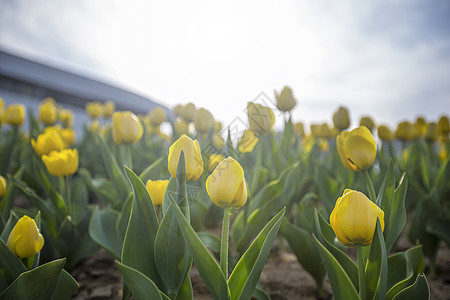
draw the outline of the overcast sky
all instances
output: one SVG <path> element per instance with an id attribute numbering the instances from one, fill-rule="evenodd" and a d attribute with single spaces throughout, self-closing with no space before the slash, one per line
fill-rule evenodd
<path id="1" fill-rule="evenodd" d="M 329 121 L 334 110 L 340 105 L 350 107 L 353 125 L 357 124 L 361 115 L 370 114 L 380 123 L 395 124 L 404 119 L 414 120 L 419 114 L 431 121 L 450 110 L 450 0 L 408 0 L 370 1 L 350 0 L 330 1 L 320 0 L 266 1 L 262 0 L 246 1 L 205 1 L 47 0 L 0 0 L 0 48 L 112 83 L 149 97 L 169 107 L 190 101 L 211 111 L 220 120 L 227 124 L 237 117 L 245 118 L 246 103 L 253 100 L 263 93 L 273 99 L 273 90 L 281 90 L 285 84 L 291 87 L 298 102 L 293 114 L 294 120 L 308 123 Z"/>

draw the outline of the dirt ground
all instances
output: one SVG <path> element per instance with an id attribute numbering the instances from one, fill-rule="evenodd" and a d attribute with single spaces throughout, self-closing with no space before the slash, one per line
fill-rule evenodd
<path id="1" fill-rule="evenodd" d="M 263 289 L 275 300 L 308 299 L 332 299 L 331 289 L 326 278 L 324 285 L 325 294 L 320 297 L 317 293 L 314 281 L 309 275 L 298 263 L 294 255 L 287 250 L 281 257 L 275 250 L 272 251 L 261 275 L 260 282 Z M 121 275 L 115 267 L 113 261 L 103 249 L 78 266 L 72 273 L 74 277 L 79 283 L 80 287 L 77 293 L 72 299 L 90 299 L 94 300 L 113 299 L 121 300 L 122 284 Z M 437 275 L 434 279 L 427 276 L 431 292 L 431 299 L 450 300 L 450 248 L 443 242 L 438 252 L 437 267 Z M 190 273 L 194 292 L 194 299 L 199 300 L 213 299 L 209 293 L 194 265 Z M 397 247 L 402 251 L 412 246 L 406 238 L 401 237 Z"/>

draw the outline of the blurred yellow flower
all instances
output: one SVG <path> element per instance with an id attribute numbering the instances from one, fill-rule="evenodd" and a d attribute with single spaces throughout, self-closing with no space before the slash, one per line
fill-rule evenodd
<path id="1" fill-rule="evenodd" d="M 418 117 L 414 125 L 415 127 L 415 138 L 420 138 L 424 137 L 425 134 L 427 129 L 427 124 L 424 118 L 422 117 Z"/>
<path id="2" fill-rule="evenodd" d="M 320 125 L 318 124 L 310 124 L 310 132 L 313 137 L 319 137 L 320 135 Z"/>
<path id="3" fill-rule="evenodd" d="M 154 206 L 159 206 L 163 204 L 164 195 L 168 185 L 169 181 L 170 180 L 148 180 L 146 183 L 146 188 L 149 194 Z"/>
<path id="4" fill-rule="evenodd" d="M 60 130 L 60 134 L 64 142 L 65 148 L 67 148 L 71 146 L 75 143 L 75 132 L 73 129 L 69 128 L 65 128 Z"/>
<path id="5" fill-rule="evenodd" d="M 337 147 L 339 155 L 344 166 L 351 171 L 360 171 L 369 168 L 373 163 L 375 159 L 377 151 L 377 145 L 370 131 L 365 126 L 361 126 L 349 132 L 347 131 L 342 131 L 337 137 Z"/>
<path id="6" fill-rule="evenodd" d="M 203 161 L 200 146 L 197 140 L 193 140 L 184 134 L 182 134 L 179 139 L 172 144 L 169 148 L 168 163 L 168 168 L 170 173 L 172 177 L 176 178 L 178 163 L 180 159 L 181 151 L 183 151 L 185 159 L 186 165 L 186 181 L 196 181 L 201 175 L 203 171 Z"/>
<path id="7" fill-rule="evenodd" d="M 341 244 L 352 247 L 357 244 L 368 245 L 372 243 L 372 240 L 376 226 L 376 220 L 379 219 L 382 230 L 384 230 L 384 212 L 375 204 L 362 193 L 354 190 L 346 189 L 341 197 L 337 199 L 335 206 L 330 216 L 330 223 L 332 228 L 335 233 L 337 238 Z"/>
<path id="8" fill-rule="evenodd" d="M 72 111 L 68 109 L 62 109 L 59 113 L 59 121 L 61 122 L 62 126 L 66 128 L 70 128 L 73 127 L 74 121 L 74 115 Z"/>
<path id="9" fill-rule="evenodd" d="M 75 149 L 64 149 L 60 151 L 53 151 L 48 154 L 41 157 L 49 173 L 52 175 L 60 177 L 72 175 L 77 171 L 78 167 L 78 151 Z"/>
<path id="10" fill-rule="evenodd" d="M 38 113 L 40 122 L 41 122 L 46 125 L 51 125 L 55 123 L 57 119 L 57 108 L 55 103 L 51 101 L 43 101 L 39 107 L 39 111 Z"/>
<path id="11" fill-rule="evenodd" d="M 0 174 L 0 197 L 2 197 L 6 192 L 7 184 L 6 179 L 2 176 Z"/>
<path id="12" fill-rule="evenodd" d="M 280 111 L 285 112 L 291 111 L 296 105 L 297 102 L 292 93 L 292 90 L 287 86 L 285 86 L 279 95 L 276 90 L 274 92 L 277 103 L 277 107 Z"/>
<path id="13" fill-rule="evenodd" d="M 218 133 L 222 130 L 222 123 L 219 121 L 214 121 L 214 130 L 217 134 Z"/>
<path id="14" fill-rule="evenodd" d="M 240 208 L 247 202 L 247 187 L 244 175 L 244 170 L 238 162 L 231 157 L 228 157 L 220 162 L 211 175 L 209 175 L 206 181 L 206 190 L 212 202 L 216 205 L 222 207 Z"/>
<path id="15" fill-rule="evenodd" d="M 431 122 L 426 126 L 425 139 L 429 141 L 436 141 L 438 138 L 438 128 L 437 124 L 433 122 Z"/>
<path id="16" fill-rule="evenodd" d="M 8 248 L 19 258 L 27 258 L 32 256 L 38 253 L 42 248 L 44 244 L 44 238 L 40 233 L 34 220 L 26 215 L 20 218 L 12 230 L 8 238 L 7 243 Z"/>
<path id="17" fill-rule="evenodd" d="M 271 132 L 275 122 L 275 117 L 273 111 L 268 107 L 262 106 L 262 105 L 249 102 L 247 105 L 247 111 L 250 129 L 256 134 L 262 134 L 266 135 Z"/>
<path id="18" fill-rule="evenodd" d="M 48 154 L 52 151 L 58 151 L 62 150 L 65 146 L 63 138 L 57 130 L 47 130 L 40 134 L 39 134 L 36 140 L 31 139 L 31 144 L 36 153 L 40 156 Z"/>
<path id="19" fill-rule="evenodd" d="M 124 111 L 122 112 L 114 112 L 112 116 L 112 136 L 114 141 L 117 145 L 128 144 L 132 144 L 137 142 L 142 137 L 143 133 L 143 127 L 141 122 L 135 114 L 129 111 Z"/>
<path id="20" fill-rule="evenodd" d="M 11 125 L 18 126 L 22 125 L 24 121 L 26 115 L 25 106 L 21 104 L 9 104 L 3 114 L 4 120 L 5 122 Z"/>
<path id="21" fill-rule="evenodd" d="M 214 135 L 213 138 L 213 144 L 216 149 L 222 149 L 224 147 L 225 143 L 224 139 L 220 136 L 218 135 Z"/>
<path id="22" fill-rule="evenodd" d="M 447 136 L 447 137 L 446 141 L 448 139 L 448 135 L 450 131 L 450 122 L 448 117 L 446 116 L 441 116 L 437 123 L 438 129 L 438 134 L 441 136 Z"/>
<path id="23" fill-rule="evenodd" d="M 112 101 L 106 101 L 103 106 L 103 109 L 102 114 L 104 118 L 110 118 L 114 112 L 115 110 L 115 103 Z"/>
<path id="24" fill-rule="evenodd" d="M 197 132 L 202 133 L 208 133 L 214 125 L 214 119 L 211 113 L 207 110 L 203 108 L 200 108 L 197 112 L 195 118 L 194 124 Z"/>
<path id="25" fill-rule="evenodd" d="M 368 128 L 371 132 L 374 129 L 375 125 L 374 121 L 373 120 L 370 116 L 362 116 L 360 120 L 360 126 L 364 126 Z"/>
<path id="26" fill-rule="evenodd" d="M 299 122 L 294 124 L 294 131 L 298 136 L 303 137 L 305 136 L 304 126 L 303 123 Z"/>
<path id="27" fill-rule="evenodd" d="M 159 107 L 155 107 L 149 114 L 149 120 L 151 124 L 155 127 L 159 127 L 165 120 L 166 116 L 165 110 L 163 108 Z"/>
<path id="28" fill-rule="evenodd" d="M 189 133 L 189 124 L 183 120 L 177 120 L 174 125 L 174 129 L 176 134 L 179 135 L 185 134 Z"/>
<path id="29" fill-rule="evenodd" d="M 340 106 L 337 111 L 334 112 L 333 117 L 333 122 L 336 128 L 340 130 L 344 130 L 348 128 L 350 125 L 350 119 L 348 110 L 345 107 L 341 106 Z"/>
<path id="30" fill-rule="evenodd" d="M 390 130 L 388 126 L 384 125 L 380 125 L 377 130 L 378 136 L 381 140 L 387 141 L 392 140 L 394 136 L 392 131 Z"/>
<path id="31" fill-rule="evenodd" d="M 177 116 L 180 116 L 181 117 L 183 109 L 183 105 L 179 104 L 178 104 L 172 109 L 173 113 Z"/>
<path id="32" fill-rule="evenodd" d="M 185 122 L 186 121 L 188 123 L 193 122 L 195 118 L 196 112 L 196 108 L 194 104 L 193 103 L 189 103 L 185 105 L 181 111 L 181 116 Z"/>
<path id="33" fill-rule="evenodd" d="M 321 152 L 325 152 L 329 150 L 329 144 L 326 138 L 320 138 L 319 141 L 319 149 Z"/>
<path id="34" fill-rule="evenodd" d="M 101 117 L 103 113 L 103 107 L 101 103 L 96 101 L 95 102 L 91 102 L 87 103 L 85 107 L 87 115 L 92 119 L 97 119 Z"/>
<path id="35" fill-rule="evenodd" d="M 242 153 L 247 153 L 252 152 L 254 148 L 258 142 L 258 138 L 255 135 L 251 130 L 245 130 L 241 138 L 238 143 L 238 151 Z"/>
<path id="36" fill-rule="evenodd" d="M 212 172 L 223 159 L 224 161 L 225 157 L 223 155 L 219 154 L 211 154 L 209 157 L 209 161 L 208 168 L 209 172 Z"/>
<path id="37" fill-rule="evenodd" d="M 399 123 L 397 127 L 395 132 L 395 136 L 396 138 L 401 140 L 406 141 L 414 139 L 416 135 L 415 130 L 415 126 L 414 126 L 409 122 L 408 121 L 404 121 L 404 122 Z"/>

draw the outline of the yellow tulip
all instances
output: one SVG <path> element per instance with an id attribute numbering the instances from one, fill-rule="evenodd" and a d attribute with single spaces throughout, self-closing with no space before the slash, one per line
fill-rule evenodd
<path id="1" fill-rule="evenodd" d="M 174 125 L 174 129 L 176 134 L 179 135 L 185 134 L 189 133 L 189 124 L 183 120 L 177 120 Z"/>
<path id="2" fill-rule="evenodd" d="M 222 123 L 219 121 L 214 121 L 214 130 L 217 134 L 218 133 L 222 130 Z"/>
<path id="3" fill-rule="evenodd" d="M 337 238 L 341 244 L 352 247 L 356 244 L 368 245 L 371 244 L 376 226 L 376 220 L 379 219 L 382 230 L 384 230 L 384 212 L 375 204 L 362 193 L 354 190 L 346 189 L 341 197 L 337 199 L 335 206 L 330 216 L 330 224 L 335 233 Z"/>
<path id="4" fill-rule="evenodd" d="M 209 161 L 208 168 L 209 172 L 212 172 L 223 159 L 224 161 L 225 157 L 223 155 L 219 154 L 211 154 L 209 157 Z"/>
<path id="5" fill-rule="evenodd" d="M 415 132 L 415 128 L 410 122 L 406 121 L 399 123 L 396 129 L 395 133 L 395 137 L 398 139 L 405 141 L 412 140 L 416 136 Z"/>
<path id="6" fill-rule="evenodd" d="M 334 136 L 334 132 L 333 131 L 329 126 L 327 123 L 324 123 L 320 125 L 319 130 L 319 135 L 317 136 L 324 138 L 330 138 Z"/>
<path id="7" fill-rule="evenodd" d="M 258 142 L 258 138 L 255 135 L 251 130 L 245 130 L 241 138 L 238 143 L 238 148 L 239 152 L 243 153 L 247 153 L 252 152 L 254 148 Z"/>
<path id="8" fill-rule="evenodd" d="M 180 159 L 181 151 L 183 151 L 185 159 L 186 175 L 186 181 L 196 181 L 201 175 L 203 171 L 203 161 L 201 153 L 200 146 L 197 140 L 193 140 L 184 134 L 182 134 L 179 139 L 172 144 L 169 148 L 168 163 L 168 168 L 170 173 L 172 177 L 176 178 L 178 163 Z"/>
<path id="9" fill-rule="evenodd" d="M 217 149 L 222 149 L 224 147 L 225 143 L 224 139 L 220 136 L 218 135 L 214 135 L 213 138 L 213 146 Z"/>
<path id="10" fill-rule="evenodd" d="M 77 171 L 78 167 L 78 153 L 76 149 L 64 149 L 60 151 L 53 151 L 48 154 L 41 157 L 49 173 L 55 176 L 61 177 L 66 176 L 72 175 Z"/>
<path id="11" fill-rule="evenodd" d="M 60 134 L 64 142 L 64 144 L 66 148 L 72 146 L 75 142 L 75 132 L 73 129 L 69 128 L 65 128 L 60 130 Z"/>
<path id="12" fill-rule="evenodd" d="M 125 111 L 121 112 L 117 112 L 113 113 L 112 118 L 112 135 L 114 142 L 118 145 L 127 144 L 131 144 L 135 143 L 142 137 L 143 133 L 143 127 L 141 122 L 135 114 L 129 111 Z"/>
<path id="13" fill-rule="evenodd" d="M 372 118 L 368 116 L 362 116 L 360 120 L 360 126 L 364 126 L 368 128 L 371 132 L 374 129 L 375 125 L 375 124 Z"/>
<path id="14" fill-rule="evenodd" d="M 244 175 L 244 170 L 238 162 L 231 157 L 228 157 L 220 162 L 211 175 L 206 179 L 206 189 L 209 196 L 213 203 L 218 206 L 225 207 L 240 208 L 247 202 L 247 187 Z"/>
<path id="15" fill-rule="evenodd" d="M 304 127 L 303 123 L 299 122 L 294 124 L 294 130 L 297 135 L 301 137 L 304 137 L 305 135 Z"/>
<path id="16" fill-rule="evenodd" d="M 345 108 L 346 107 L 340 106 L 337 111 L 334 112 L 333 117 L 333 122 L 336 128 L 340 130 L 344 130 L 348 128 L 350 125 L 349 111 Z"/>
<path id="17" fill-rule="evenodd" d="M 425 134 L 427 129 L 427 124 L 424 118 L 422 117 L 418 117 L 414 125 L 415 127 L 415 138 L 420 138 L 424 137 Z"/>
<path id="18" fill-rule="evenodd" d="M 157 127 L 161 125 L 165 120 L 166 116 L 165 110 L 164 109 L 160 107 L 155 107 L 149 114 L 149 120 L 151 124 L 155 127 Z"/>
<path id="19" fill-rule="evenodd" d="M 44 244 L 44 240 L 42 235 L 40 234 L 36 224 L 34 220 L 27 216 L 22 216 L 24 217 L 20 218 L 12 230 L 8 238 L 7 243 L 8 248 L 19 258 L 27 258 L 32 256 L 38 253 L 42 248 Z"/>
<path id="20" fill-rule="evenodd" d="M 319 137 L 320 135 L 320 125 L 316 124 L 310 124 L 310 131 L 312 136 L 315 137 Z"/>
<path id="21" fill-rule="evenodd" d="M 329 144 L 326 138 L 320 138 L 319 141 L 319 150 L 322 152 L 327 152 L 329 149 Z"/>
<path id="22" fill-rule="evenodd" d="M 59 132 L 55 130 L 47 130 L 37 136 L 37 140 L 31 139 L 32 146 L 36 153 L 40 156 L 48 154 L 52 151 L 60 151 L 65 147 L 63 139 Z"/>
<path id="23" fill-rule="evenodd" d="M 39 119 L 40 121 L 46 125 L 51 125 L 55 123 L 57 118 L 57 109 L 56 104 L 50 101 L 43 101 L 39 107 L 39 113 L 38 111 Z"/>
<path id="24" fill-rule="evenodd" d="M 163 204 L 164 195 L 168 185 L 169 181 L 170 180 L 148 180 L 146 183 L 146 188 L 149 194 L 154 206 L 159 206 Z"/>
<path id="25" fill-rule="evenodd" d="M 6 192 L 7 184 L 6 179 L 2 176 L 0 174 L 0 197 L 2 197 Z"/>
<path id="26" fill-rule="evenodd" d="M 214 120 L 212 114 L 207 110 L 203 108 L 200 108 L 197 112 L 195 118 L 194 124 L 197 131 L 197 132 L 201 133 L 205 133 L 209 132 L 214 125 Z"/>
<path id="27" fill-rule="evenodd" d="M 297 102 L 292 93 L 292 91 L 289 87 L 285 86 L 279 95 L 275 90 L 275 97 L 277 102 L 277 106 L 280 111 L 285 112 L 291 111 L 296 105 Z"/>
<path id="28" fill-rule="evenodd" d="M 390 130 L 388 126 L 384 125 L 380 125 L 378 128 L 378 137 L 382 140 L 388 141 L 393 139 L 394 136 L 392 131 Z"/>
<path id="29" fill-rule="evenodd" d="M 172 109 L 173 113 L 177 116 L 180 116 L 181 117 L 183 109 L 183 105 L 179 104 L 178 104 Z"/>
<path id="30" fill-rule="evenodd" d="M 337 149 L 342 162 L 347 169 L 351 171 L 360 171 L 369 168 L 373 163 L 376 157 L 377 147 L 375 140 L 370 131 L 365 126 L 361 126 L 349 132 L 345 131 L 341 132 L 337 137 Z"/>
<path id="31" fill-rule="evenodd" d="M 10 104 L 6 109 L 3 116 L 5 122 L 11 125 L 18 126 L 22 125 L 24 121 L 26 115 L 25 106 L 21 104 Z"/>
<path id="32" fill-rule="evenodd" d="M 262 105 L 249 102 L 247 105 L 247 110 L 249 122 L 250 130 L 257 134 L 262 134 L 266 135 L 270 133 L 274 125 L 275 121 L 275 117 L 273 111 L 268 107 L 262 106 Z"/>
<path id="33" fill-rule="evenodd" d="M 448 136 L 448 135 L 450 131 L 450 122 L 448 117 L 446 116 L 441 116 L 437 123 L 439 136 L 440 135 L 444 135 Z"/>
<path id="34" fill-rule="evenodd" d="M 101 117 L 103 113 L 103 107 L 101 103 L 96 101 L 95 102 L 91 102 L 87 103 L 85 107 L 87 115 L 92 119 L 97 119 Z"/>
<path id="35" fill-rule="evenodd" d="M 112 101 L 106 101 L 103 106 L 103 110 L 102 113 L 104 118 L 110 118 L 114 112 L 115 110 L 115 103 Z"/>
<path id="36" fill-rule="evenodd" d="M 196 108 L 194 104 L 192 103 L 187 103 L 183 108 L 181 112 L 181 116 L 183 119 L 184 120 L 189 123 L 194 121 L 196 113 Z"/>
<path id="37" fill-rule="evenodd" d="M 434 141 L 438 139 L 438 131 L 437 124 L 433 122 L 430 122 L 426 127 L 425 139 L 429 141 Z"/>
<path id="38" fill-rule="evenodd" d="M 74 115 L 72 111 L 68 109 L 62 109 L 59 113 L 59 120 L 61 123 L 63 127 L 68 128 L 73 127 L 74 121 Z"/>

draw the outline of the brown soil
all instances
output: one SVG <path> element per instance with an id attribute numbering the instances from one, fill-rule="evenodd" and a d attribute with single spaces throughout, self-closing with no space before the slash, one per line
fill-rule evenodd
<path id="1" fill-rule="evenodd" d="M 273 300 L 296 299 L 332 299 L 331 289 L 326 278 L 324 285 L 324 295 L 319 297 L 315 285 L 314 281 L 307 272 L 303 270 L 296 260 L 295 256 L 288 251 L 283 255 L 279 255 L 273 251 L 268 260 L 261 275 L 260 282 L 263 289 L 271 296 Z M 105 251 L 101 250 L 78 266 L 72 273 L 74 277 L 79 283 L 80 287 L 76 295 L 72 298 L 77 300 L 86 299 L 98 300 L 105 299 L 121 299 L 122 287 L 122 280 L 120 274 L 114 265 L 113 260 Z M 446 244 L 442 243 L 438 253 L 437 266 L 437 276 L 433 278 L 427 277 L 431 291 L 431 299 L 441 299 L 446 300 L 450 299 L 450 249 Z M 199 300 L 213 299 L 209 293 L 194 265 L 190 274 L 194 291 L 194 299 Z M 406 238 L 402 236 L 398 244 L 398 248 L 402 250 L 406 249 L 412 246 Z"/>

